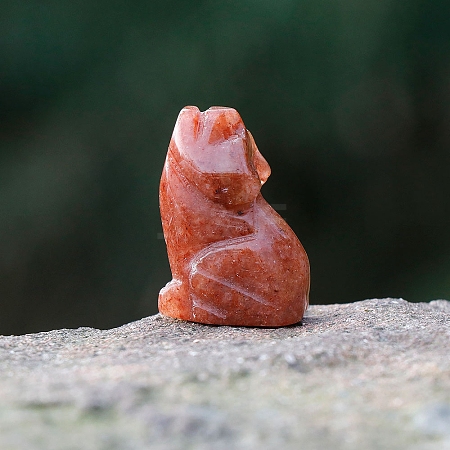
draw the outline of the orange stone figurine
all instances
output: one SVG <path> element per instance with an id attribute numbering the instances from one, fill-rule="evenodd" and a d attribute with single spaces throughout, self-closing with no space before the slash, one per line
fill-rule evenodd
<path id="1" fill-rule="evenodd" d="M 160 206 L 163 229 L 173 278 L 159 293 L 159 310 L 164 315 L 180 319 L 208 324 L 243 326 L 259 326 L 278 327 L 300 322 L 309 302 L 310 271 L 308 259 L 304 249 L 293 231 L 262 197 L 260 189 L 270 175 L 270 167 L 259 151 L 236 109 L 215 106 L 201 113 L 197 107 L 189 106 L 180 111 L 170 143 L 160 185 Z"/>

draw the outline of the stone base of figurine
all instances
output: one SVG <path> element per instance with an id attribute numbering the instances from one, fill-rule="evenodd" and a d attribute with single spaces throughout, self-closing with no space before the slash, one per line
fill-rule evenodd
<path id="1" fill-rule="evenodd" d="M 53 331 L 22 336 L 0 336 L 0 449 L 15 450 L 56 449 L 60 450 L 87 449 L 277 449 L 290 450 L 305 449 L 368 450 L 391 449 L 450 449 L 450 368 L 449 345 L 450 302 L 442 300 L 429 303 L 411 303 L 398 299 L 381 299 L 342 305 L 310 305 L 301 325 L 275 329 L 215 327 L 174 320 L 156 315 L 110 330 L 86 328 Z"/>

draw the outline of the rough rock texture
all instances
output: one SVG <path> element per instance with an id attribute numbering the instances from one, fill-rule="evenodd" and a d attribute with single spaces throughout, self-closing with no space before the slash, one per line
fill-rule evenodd
<path id="1" fill-rule="evenodd" d="M 103 331 L 87 328 L 54 331 L 22 336 L 0 337 L 0 448 L 7 450 L 46 449 L 215 449 L 450 449 L 450 302 L 444 300 L 415 304 L 398 299 L 382 299 L 342 305 L 311 306 L 301 325 L 272 329 L 218 327 L 178 321 L 157 315 L 115 329 Z"/>

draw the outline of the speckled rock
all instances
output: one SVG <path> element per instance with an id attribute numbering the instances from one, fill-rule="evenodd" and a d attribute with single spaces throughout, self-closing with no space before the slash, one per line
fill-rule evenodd
<path id="1" fill-rule="evenodd" d="M 273 329 L 218 327 L 178 321 L 157 315 L 115 329 L 102 331 L 88 328 L 54 331 L 29 335 L 0 337 L 0 448 L 10 450 L 43 449 L 47 450 L 84 449 L 299 449 L 450 449 L 450 302 L 444 300 L 413 304 L 400 299 L 376 299 L 342 305 L 310 306 L 302 325 Z"/>
<path id="2" fill-rule="evenodd" d="M 253 138 L 236 109 L 216 106 L 202 112 L 196 106 L 187 106 L 181 110 L 174 128 L 162 174 L 159 195 L 162 226 L 173 279 L 159 292 L 158 311 L 168 317 L 206 324 L 242 326 L 285 326 L 300 322 L 309 303 L 310 269 L 308 257 L 301 243 L 291 228 L 262 197 L 260 190 L 270 175 L 270 166 L 259 151 Z"/>

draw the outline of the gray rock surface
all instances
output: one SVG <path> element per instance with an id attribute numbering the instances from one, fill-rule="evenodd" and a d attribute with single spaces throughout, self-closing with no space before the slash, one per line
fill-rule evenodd
<path id="1" fill-rule="evenodd" d="M 311 306 L 302 324 L 278 329 L 216 327 L 178 321 L 157 315 L 110 330 L 83 328 L 0 338 L 0 450 L 131 449 L 395 449 L 450 449 L 450 302 L 443 300 L 415 304 L 399 299 L 375 299 L 342 305 Z"/>

